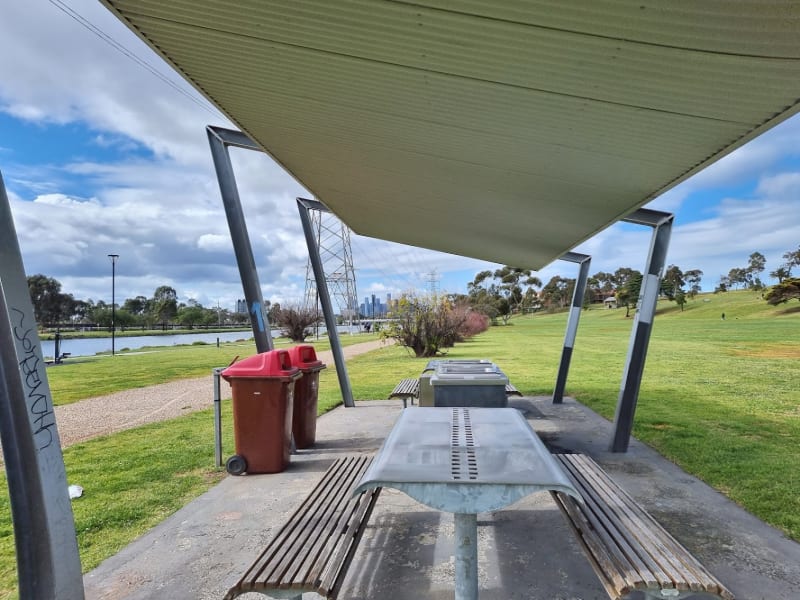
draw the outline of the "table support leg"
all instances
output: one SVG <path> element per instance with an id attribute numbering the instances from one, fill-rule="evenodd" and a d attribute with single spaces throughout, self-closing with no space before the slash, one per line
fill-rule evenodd
<path id="1" fill-rule="evenodd" d="M 455 557 L 455 600 L 478 600 L 477 523 L 477 515 L 473 513 L 457 513 L 454 515 L 455 521 L 455 536 L 456 540 Z"/>

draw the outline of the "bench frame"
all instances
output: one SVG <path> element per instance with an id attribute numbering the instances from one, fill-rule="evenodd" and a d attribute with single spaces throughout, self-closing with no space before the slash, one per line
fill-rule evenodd
<path id="1" fill-rule="evenodd" d="M 299 600 L 305 592 L 313 592 L 331 599 L 336 598 L 382 488 L 371 489 L 353 497 L 352 491 L 371 462 L 370 454 L 336 459 L 311 492 L 272 538 L 267 546 L 236 584 L 228 592 L 224 599 L 229 600 L 243 593 L 256 592 L 279 598 L 292 598 Z"/>
<path id="2" fill-rule="evenodd" d="M 618 600 L 638 591 L 650 599 L 678 599 L 693 595 L 726 600 L 734 600 L 733 594 L 721 583 L 684 547 L 635 502 L 633 498 L 614 482 L 597 463 L 587 456 L 579 454 L 554 454 L 584 498 L 583 504 L 560 492 L 550 492 L 574 531 L 602 584 L 611 598 Z"/>

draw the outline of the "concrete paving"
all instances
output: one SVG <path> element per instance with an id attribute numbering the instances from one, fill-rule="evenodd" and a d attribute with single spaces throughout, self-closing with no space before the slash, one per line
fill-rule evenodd
<path id="1" fill-rule="evenodd" d="M 222 598 L 334 459 L 344 453 L 375 452 L 402 409 L 400 401 L 369 401 L 350 409 L 339 408 L 319 418 L 317 445 L 294 456 L 290 467 L 281 474 L 230 477 L 84 576 L 87 599 L 201 599 Z M 626 455 L 607 453 L 612 424 L 571 399 L 555 407 L 547 397 L 511 400 L 550 447 L 584 452 L 594 457 L 628 492 L 742 600 L 797 600 L 800 596 L 800 546 L 634 439 Z M 479 515 L 479 582 L 481 599 L 601 600 L 607 597 L 565 521 L 547 493 L 533 494 L 505 510 Z M 339 597 L 343 600 L 382 598 L 399 599 L 453 599 L 453 516 L 438 513 L 393 490 L 383 491 Z M 248 594 L 239 597 L 249 600 L 265 596 Z"/>

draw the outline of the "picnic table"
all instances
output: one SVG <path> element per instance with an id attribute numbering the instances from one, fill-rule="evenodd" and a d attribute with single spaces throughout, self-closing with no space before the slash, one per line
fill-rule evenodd
<path id="1" fill-rule="evenodd" d="M 354 494 L 378 487 L 390 487 L 402 491 L 417 501 L 434 509 L 454 514 L 456 539 L 455 562 L 455 600 L 474 600 L 478 598 L 477 513 L 501 509 L 532 493 L 542 491 L 558 491 L 582 501 L 579 493 L 521 414 L 513 408 L 429 408 L 410 407 L 402 413 L 371 465 L 355 487 Z"/>

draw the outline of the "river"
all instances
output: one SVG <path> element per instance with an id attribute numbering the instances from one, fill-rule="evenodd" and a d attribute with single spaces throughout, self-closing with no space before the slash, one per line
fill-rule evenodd
<path id="1" fill-rule="evenodd" d="M 228 342 L 243 339 L 252 339 L 253 335 L 251 331 L 235 331 L 219 333 L 195 333 L 163 335 L 122 337 L 118 335 L 115 340 L 115 350 L 119 351 L 124 348 L 132 350 L 141 348 L 145 346 L 169 346 L 181 344 L 191 344 L 197 341 L 215 344 L 218 338 L 221 342 Z M 79 356 L 90 356 L 98 353 L 111 351 L 111 337 L 95 338 L 62 339 L 60 343 L 60 352 L 69 353 L 72 357 Z M 41 340 L 43 356 L 52 358 L 54 354 L 54 341 L 48 340 Z"/>
<path id="2" fill-rule="evenodd" d="M 252 341 L 253 335 L 251 331 L 235 331 L 219 333 L 195 333 L 143 336 L 130 336 L 122 337 L 117 335 L 115 341 L 115 351 L 126 349 L 133 350 L 148 346 L 171 346 L 181 344 L 191 344 L 198 341 L 215 344 L 218 338 L 220 342 L 229 342 L 243 339 Z M 71 357 L 82 356 L 91 356 L 98 353 L 111 351 L 111 337 L 95 338 L 62 339 L 60 345 L 60 353 L 69 353 Z M 52 358 L 54 354 L 54 341 L 41 340 L 43 356 Z M 338 329 L 341 335 L 350 331 L 349 326 L 339 326 Z M 272 335 L 276 337 L 280 335 L 280 331 L 274 330 Z M 320 336 L 324 333 L 325 327 L 319 327 Z"/>

